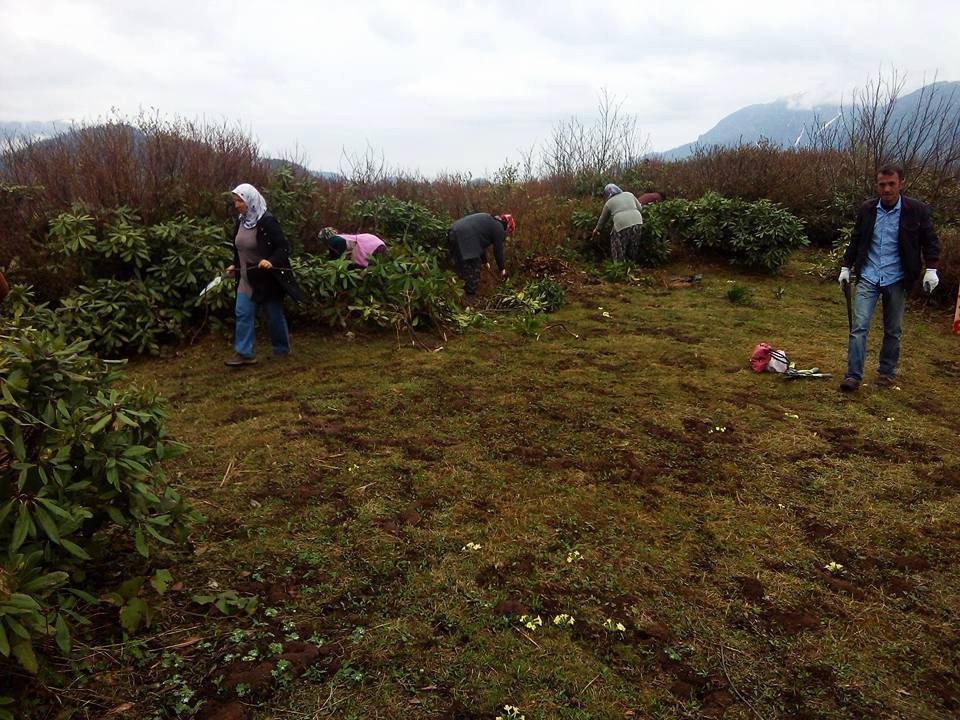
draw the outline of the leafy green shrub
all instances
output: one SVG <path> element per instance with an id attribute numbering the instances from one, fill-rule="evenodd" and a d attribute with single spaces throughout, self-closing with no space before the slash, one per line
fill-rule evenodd
<path id="1" fill-rule="evenodd" d="M 802 221 L 780 206 L 767 200 L 752 202 L 728 198 L 713 192 L 709 192 L 695 202 L 677 199 L 646 207 L 644 236 L 656 241 L 651 248 L 655 258 L 659 253 L 669 252 L 669 241 L 683 241 L 698 251 L 719 255 L 738 265 L 775 272 L 787 262 L 793 251 L 808 244 Z"/>
<path id="2" fill-rule="evenodd" d="M 453 275 L 441 268 L 438 254 L 425 249 L 394 244 L 386 257 L 375 257 L 366 269 L 352 268 L 346 257 L 331 261 L 316 256 L 294 259 L 293 264 L 298 280 L 308 297 L 308 302 L 291 310 L 293 314 L 321 320 L 333 325 L 345 325 L 349 317 L 356 317 L 384 327 L 438 325 L 449 318 L 456 305 L 456 281 Z"/>
<path id="3" fill-rule="evenodd" d="M 271 176 L 269 183 L 263 191 L 269 201 L 270 211 L 278 220 L 291 247 L 291 254 L 295 256 L 303 252 L 303 231 L 308 228 L 315 232 L 315 228 L 322 226 L 319 209 L 316 202 L 318 198 L 315 179 L 304 173 L 295 173 L 290 167 L 280 166 Z"/>
<path id="4" fill-rule="evenodd" d="M 434 249 L 446 248 L 447 231 L 453 220 L 449 216 L 436 214 L 428 208 L 413 201 L 404 201 L 392 196 L 382 196 L 371 200 L 356 202 L 353 208 L 353 214 L 375 233 L 390 238 L 419 243 Z"/>
<path id="5" fill-rule="evenodd" d="M 58 312 L 70 338 L 92 339 L 92 348 L 112 358 L 127 353 L 158 353 L 163 343 L 181 341 L 188 326 L 204 314 L 227 315 L 232 307 L 232 288 L 222 286 L 200 299 L 199 291 L 229 263 L 231 253 L 224 247 L 222 227 L 184 217 L 147 227 L 126 207 L 114 211 L 103 225 L 81 206 L 75 205 L 70 211 L 57 216 L 50 224 L 48 247 L 66 278 L 79 278 L 77 286 L 62 298 Z"/>
<path id="6" fill-rule="evenodd" d="M 138 553 L 147 558 L 152 543 L 172 544 L 191 515 L 178 494 L 166 484 L 159 462 L 182 451 L 182 446 L 166 438 L 164 404 L 154 393 L 133 387 L 115 388 L 122 376 L 114 366 L 101 362 L 85 352 L 89 342 L 69 342 L 51 323 L 43 308 L 35 316 L 15 306 L 0 336 L 0 544 L 7 558 L 0 570 L 0 656 L 14 655 L 30 672 L 38 670 L 33 640 L 52 635 L 63 653 L 71 646 L 67 618 L 83 621 L 76 608 L 78 601 L 97 602 L 80 589 L 64 589 L 70 577 L 83 578 L 83 563 L 104 551 L 103 534 L 117 530 L 129 534 Z M 36 319 L 40 318 L 45 327 L 38 330 Z"/>

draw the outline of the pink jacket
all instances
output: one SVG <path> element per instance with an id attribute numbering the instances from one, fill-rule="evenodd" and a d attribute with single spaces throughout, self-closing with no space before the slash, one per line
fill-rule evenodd
<path id="1" fill-rule="evenodd" d="M 351 252 L 353 262 L 361 267 L 367 267 L 369 263 L 368 257 L 381 247 L 385 247 L 385 243 L 375 235 L 367 233 L 355 234 L 351 234 L 337 233 L 346 241 L 347 249 Z"/>

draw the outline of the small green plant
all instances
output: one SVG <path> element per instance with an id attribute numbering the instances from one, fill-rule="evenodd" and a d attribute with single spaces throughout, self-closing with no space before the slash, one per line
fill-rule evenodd
<path id="1" fill-rule="evenodd" d="M 199 605 L 213 605 L 223 615 L 230 615 L 236 613 L 241 613 L 251 616 L 255 613 L 259 604 L 259 598 L 252 596 L 243 597 L 233 590 L 226 590 L 213 595 L 199 594 L 193 595 L 191 599 Z"/>
<path id="2" fill-rule="evenodd" d="M 739 284 L 735 284 L 727 290 L 726 296 L 729 302 L 736 305 L 744 305 L 749 304 L 751 297 L 751 293 L 747 287 Z"/>
<path id="3" fill-rule="evenodd" d="M 637 282 L 639 278 L 632 263 L 609 260 L 604 262 L 600 269 L 600 275 L 606 280 L 610 282 L 623 283 L 630 283 Z"/>
<path id="4" fill-rule="evenodd" d="M 529 313 L 521 313 L 513 318 L 512 325 L 514 330 L 518 333 L 527 337 L 533 337 L 541 332 L 544 322 L 543 317 Z"/>
<path id="5" fill-rule="evenodd" d="M 280 659 L 272 671 L 271 674 L 279 687 L 285 687 L 293 680 L 293 676 L 291 672 L 292 663 L 288 660 L 284 659 Z"/>

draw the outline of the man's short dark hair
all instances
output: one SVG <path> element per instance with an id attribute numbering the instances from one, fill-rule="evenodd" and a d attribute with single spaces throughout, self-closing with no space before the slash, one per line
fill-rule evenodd
<path id="1" fill-rule="evenodd" d="M 891 175 L 896 174 L 901 181 L 904 177 L 904 171 L 903 166 L 898 163 L 892 162 L 885 162 L 877 170 L 877 175 Z"/>

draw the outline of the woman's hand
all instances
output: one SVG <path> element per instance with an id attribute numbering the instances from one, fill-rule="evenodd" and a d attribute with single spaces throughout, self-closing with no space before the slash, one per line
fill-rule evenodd
<path id="1" fill-rule="evenodd" d="M 258 267 L 262 269 L 271 269 L 272 265 L 270 261 L 265 259 L 263 259 L 259 262 Z"/>
<path id="2" fill-rule="evenodd" d="M 235 273 L 236 269 L 234 265 L 231 265 L 225 269 L 223 273 L 225 277 L 235 277 Z"/>

